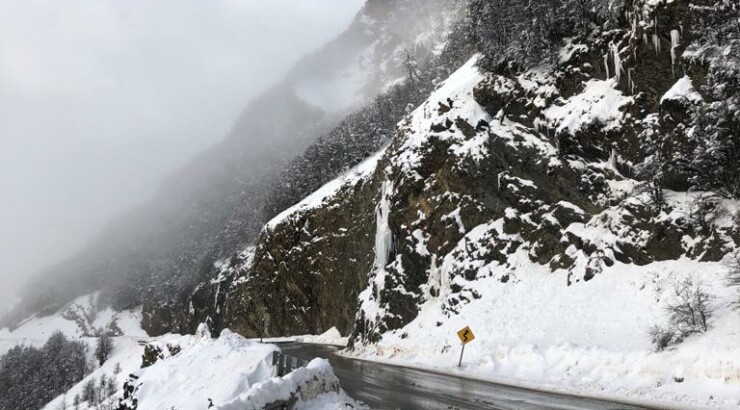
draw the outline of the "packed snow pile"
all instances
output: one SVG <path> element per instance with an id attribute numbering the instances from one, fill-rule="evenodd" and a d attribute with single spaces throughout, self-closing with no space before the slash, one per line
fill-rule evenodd
<path id="1" fill-rule="evenodd" d="M 274 378 L 255 385 L 236 399 L 217 408 L 224 410 L 258 410 L 275 403 L 291 403 L 297 409 L 327 409 L 364 408 L 361 404 L 351 399 L 341 390 L 339 381 L 334 374 L 328 361 L 323 359 L 314 359 L 307 367 L 298 369 L 282 378 Z"/>
<path id="2" fill-rule="evenodd" d="M 487 266 L 483 278 L 465 284 L 466 290 L 477 296 L 451 316 L 444 308 L 446 294 L 430 299 L 422 306 L 418 317 L 404 327 L 385 334 L 380 342 L 357 350 L 353 355 L 366 359 L 430 367 L 501 382 L 572 392 L 704 407 L 735 408 L 740 404 L 740 316 L 728 304 L 734 296 L 723 287 L 719 279 L 724 269 L 722 265 L 683 260 L 657 263 L 639 268 L 618 263 L 591 282 L 568 286 L 562 276 L 552 274 L 547 268 L 531 263 L 524 252 L 517 252 L 512 267 Z M 691 337 L 678 347 L 655 352 L 649 333 L 650 327 L 667 321 L 666 305 L 676 297 L 673 285 L 686 279 L 703 284 L 705 292 L 714 295 L 712 328 L 704 335 Z M 455 332 L 470 325 L 477 338 L 466 347 L 462 369 L 457 367 L 461 346 Z M 507 284 L 498 279 L 504 274 L 512 275 Z M 450 262 L 446 261 L 440 269 L 446 273 Z"/>
<path id="3" fill-rule="evenodd" d="M 343 337 L 336 327 L 333 327 L 320 335 L 300 335 L 285 337 L 277 337 L 265 338 L 264 341 L 268 343 L 282 343 L 289 342 L 340 346 L 346 346 L 348 341 L 348 337 Z"/>
<path id="4" fill-rule="evenodd" d="M 210 331 L 206 325 L 201 325 L 195 335 L 169 334 L 149 340 L 144 347 L 138 340 L 124 337 L 113 338 L 113 350 L 108 360 L 68 391 L 45 406 L 43 410 L 55 410 L 66 406 L 83 410 L 123 404 L 132 408 L 135 401 L 138 410 L 155 410 L 175 408 L 179 410 L 201 410 L 213 406 L 219 408 L 261 408 L 268 403 L 293 400 L 301 408 L 344 408 L 345 402 L 361 408 L 359 404 L 348 398 L 343 392 L 327 361 L 315 360 L 306 368 L 298 369 L 282 378 L 274 378 L 273 353 L 280 350 L 277 346 L 248 340 L 226 329 L 215 339 L 210 337 Z M 335 336 L 332 331 L 323 338 Z M 153 357 L 148 352 L 158 352 Z"/>
<path id="5" fill-rule="evenodd" d="M 216 340 L 205 335 L 187 336 L 172 336 L 157 343 L 178 346 L 181 351 L 172 356 L 134 373 L 138 378 L 136 382 L 140 385 L 137 395 L 140 410 L 154 410 L 174 407 L 181 410 L 206 408 L 210 399 L 217 404 L 227 402 L 255 384 L 268 379 L 272 376 L 272 353 L 278 349 L 274 346 L 251 342 L 228 330 L 224 330 Z"/>
<path id="6" fill-rule="evenodd" d="M 97 390 L 103 380 L 112 387 L 104 395 L 95 397 L 96 404 L 117 403 L 123 398 L 122 386 L 128 379 L 133 387 L 131 394 L 138 400 L 138 410 L 154 410 L 175 408 L 182 410 L 207 408 L 210 400 L 214 403 L 226 403 L 256 383 L 269 379 L 272 375 L 272 353 L 278 350 L 276 346 L 251 342 L 228 330 L 224 330 L 218 339 L 212 339 L 208 330 L 194 335 L 182 335 L 170 334 L 152 340 L 147 346 L 163 347 L 167 353 L 146 367 L 142 368 L 142 354 L 146 350 L 138 341 L 122 338 L 114 338 L 114 349 L 109 359 L 65 395 L 48 404 L 45 409 L 58 409 L 62 402 L 71 403 L 75 397 L 81 398 L 83 405 L 81 409 L 93 408 L 95 403 L 83 400 L 86 387 L 91 383 Z"/>

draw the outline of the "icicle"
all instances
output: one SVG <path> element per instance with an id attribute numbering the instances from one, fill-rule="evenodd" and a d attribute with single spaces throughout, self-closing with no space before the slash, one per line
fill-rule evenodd
<path id="1" fill-rule="evenodd" d="M 649 43 L 648 37 L 646 32 L 643 32 L 643 40 L 645 45 L 648 45 Z"/>
<path id="2" fill-rule="evenodd" d="M 448 286 L 446 273 L 441 267 L 437 265 L 437 255 L 433 253 L 429 273 L 428 287 L 426 293 L 426 298 L 430 300 L 445 294 Z M 431 289 L 437 289 L 436 297 Z"/>
<path id="3" fill-rule="evenodd" d="M 375 269 L 379 272 L 385 272 L 385 268 L 388 263 L 388 259 L 392 244 L 393 237 L 389 226 L 390 202 L 390 197 L 393 187 L 392 181 L 385 181 L 382 186 L 381 198 L 376 210 L 376 227 L 375 250 Z"/>
<path id="4" fill-rule="evenodd" d="M 608 61 L 608 53 L 604 55 L 604 64 L 606 72 L 606 79 L 607 79 L 611 78 L 610 73 Z"/>
<path id="5" fill-rule="evenodd" d="M 652 36 L 653 43 L 655 48 L 656 54 L 659 54 L 661 50 L 660 40 L 658 34 L 658 28 L 657 17 L 655 17 L 654 20 L 654 26 L 655 32 Z"/>
<path id="6" fill-rule="evenodd" d="M 621 59 L 619 52 L 618 46 L 612 42 L 611 46 L 613 57 L 615 69 L 615 77 L 618 83 L 621 79 L 621 74 L 623 70 Z"/>
<path id="7" fill-rule="evenodd" d="M 655 49 L 656 55 L 659 54 L 660 50 L 660 42 L 659 37 L 655 34 L 653 34 L 652 37 L 652 41 Z"/>
<path id="8" fill-rule="evenodd" d="M 637 45 L 632 45 L 632 47 L 633 61 L 637 61 L 637 57 L 636 53 L 637 49 Z"/>
<path id="9" fill-rule="evenodd" d="M 635 86 L 633 82 L 632 77 L 633 68 L 629 68 L 628 71 L 628 88 L 630 91 L 630 95 L 634 95 L 634 92 Z"/>
<path id="10" fill-rule="evenodd" d="M 671 30 L 671 54 L 672 66 L 673 76 L 676 77 L 675 70 L 676 54 L 676 50 L 679 44 L 680 40 L 680 36 L 681 36 L 679 31 L 674 29 L 675 30 Z"/>
<path id="11" fill-rule="evenodd" d="M 610 156 L 607 163 L 607 167 L 612 170 L 618 173 L 617 166 L 617 157 L 616 150 L 613 148 L 611 151 Z"/>

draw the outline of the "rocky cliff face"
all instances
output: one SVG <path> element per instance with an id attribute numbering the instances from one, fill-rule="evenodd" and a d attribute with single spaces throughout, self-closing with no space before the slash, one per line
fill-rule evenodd
<path id="1" fill-rule="evenodd" d="M 564 383 L 578 390 L 672 400 L 690 399 L 696 406 L 737 406 L 738 357 L 736 304 L 740 296 L 726 279 L 740 270 L 736 255 L 740 240 L 740 204 L 736 192 L 740 182 L 734 175 L 740 130 L 734 108 L 740 91 L 735 74 L 740 66 L 740 31 L 737 2 L 649 1 L 617 2 L 558 41 L 543 64 L 523 65 L 517 50 L 503 50 L 514 59 L 501 61 L 484 46 L 399 122 L 393 139 L 373 156 L 273 219 L 263 228 L 249 257 L 224 261 L 216 290 L 217 322 L 247 335 L 320 333 L 333 326 L 350 335 L 350 350 L 361 356 L 443 367 L 456 355 L 455 330 L 470 324 L 478 336 L 468 352 L 466 371 L 561 388 Z M 448 44 L 473 43 L 484 31 L 474 14 L 451 35 Z M 213 287 L 200 289 L 212 301 Z"/>
<path id="2" fill-rule="evenodd" d="M 635 1 L 622 4 L 616 20 L 587 34 L 564 39 L 554 65 L 521 71 L 476 68 L 478 57 L 472 59 L 399 124 L 395 138 L 372 162 L 332 183 L 335 187 L 273 219 L 260 233 L 253 259 L 247 264 L 232 263 L 226 270 L 233 277 L 225 294 L 223 324 L 253 336 L 265 321 L 268 334 L 320 332 L 336 324 L 343 332 L 353 332 L 353 343 L 375 343 L 391 332 L 409 333 L 406 327 L 431 302 L 447 317 L 455 317 L 467 303 L 489 297 L 477 290 L 476 282 L 494 280 L 502 286 L 516 287 L 524 271 L 545 268 L 567 287 L 589 282 L 625 266 L 644 267 L 670 260 L 719 261 L 740 243 L 737 210 L 733 203 L 711 192 L 686 192 L 690 182 L 679 167 L 665 168 L 659 184 L 645 172 L 655 154 L 653 139 L 674 129 L 677 123 L 688 123 L 693 107 L 702 104 L 709 62 L 680 57 L 685 49 L 696 46 L 703 32 L 702 21 L 691 13 L 692 2 Z"/>

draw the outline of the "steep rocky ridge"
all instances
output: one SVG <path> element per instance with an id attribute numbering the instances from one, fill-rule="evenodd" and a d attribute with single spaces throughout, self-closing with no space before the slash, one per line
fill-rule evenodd
<path id="1" fill-rule="evenodd" d="M 497 314 L 495 305 L 532 305 L 524 310 L 542 316 L 547 310 L 546 300 L 506 299 L 543 281 L 558 302 L 571 293 L 594 296 L 563 302 L 573 316 L 597 316 L 599 321 L 578 323 L 580 336 L 569 335 L 571 319 L 562 317 L 562 328 L 553 331 L 552 339 L 586 343 L 581 335 L 593 334 L 595 340 L 610 340 L 610 349 L 650 349 L 649 327 L 664 320 L 663 304 L 671 300 L 670 283 L 697 279 L 718 298 L 715 335 L 732 334 L 736 313 L 727 307 L 733 296 L 723 279 L 723 260 L 740 245 L 740 214 L 737 200 L 723 191 L 692 190 L 697 173 L 680 154 L 701 145 L 677 130 L 693 128 L 694 112 L 712 104 L 712 67 L 735 65 L 732 41 L 711 58 L 694 58 L 706 54 L 706 3 L 685 1 L 630 1 L 619 4 L 608 23 L 562 41 L 554 63 L 520 71 L 504 65 L 480 69 L 478 55 L 440 85 L 429 98 L 398 124 L 397 134 L 380 153 L 371 172 L 363 166 L 330 183 L 331 189 L 279 216 L 262 230 L 250 263 L 224 265 L 233 279 L 226 293 L 222 324 L 253 335 L 264 329 L 270 334 L 321 332 L 334 325 L 352 334 L 351 344 L 363 351 L 389 352 L 390 358 L 418 345 L 439 356 L 451 349 L 447 338 L 439 338 L 434 328 L 472 318 L 472 311 L 485 311 L 513 336 L 522 332 L 503 309 Z M 736 369 L 740 363 L 723 361 L 738 349 L 724 338 L 717 357 L 702 365 L 698 361 L 707 351 L 679 349 L 665 355 L 648 356 L 650 383 L 665 383 L 659 373 L 683 360 L 691 360 L 690 377 L 720 377 L 713 368 Z M 599 300 L 617 302 L 620 292 L 635 305 L 621 312 Z M 512 339 L 505 334 L 491 337 L 492 341 Z M 603 293 L 605 283 L 612 284 L 614 291 Z M 735 87 L 730 79 L 722 87 Z"/>

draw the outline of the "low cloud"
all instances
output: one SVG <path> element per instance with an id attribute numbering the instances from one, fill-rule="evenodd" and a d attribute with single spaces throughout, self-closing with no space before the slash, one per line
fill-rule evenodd
<path id="1" fill-rule="evenodd" d="M 124 0 L 0 0 L 0 228 L 0 298 L 7 299 L 28 275 L 76 250 L 112 217 L 151 197 L 162 178 L 187 162 L 194 155 L 223 137 L 246 102 L 280 79 L 299 57 L 317 48 L 344 29 L 362 5 L 363 0 Z"/>

